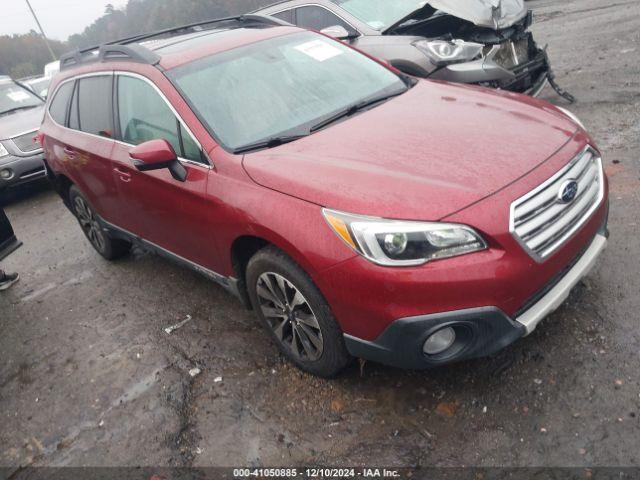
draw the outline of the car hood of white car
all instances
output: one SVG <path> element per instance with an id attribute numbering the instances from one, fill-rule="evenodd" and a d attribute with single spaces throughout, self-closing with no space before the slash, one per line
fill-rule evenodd
<path id="1" fill-rule="evenodd" d="M 477 25 L 497 29 L 507 28 L 523 18 L 527 13 L 527 9 L 524 4 L 524 0 L 429 0 L 429 4 L 434 8 L 471 22 Z"/>
<path id="2" fill-rule="evenodd" d="M 470 22 L 478 26 L 496 29 L 502 29 L 507 28 L 525 17 L 528 12 L 523 0 L 429 0 L 424 2 L 424 6 L 429 5 L 439 11 L 462 19 Z M 387 30 L 393 30 L 398 23 Z M 401 23 L 409 19 L 411 17 L 406 17 Z"/>

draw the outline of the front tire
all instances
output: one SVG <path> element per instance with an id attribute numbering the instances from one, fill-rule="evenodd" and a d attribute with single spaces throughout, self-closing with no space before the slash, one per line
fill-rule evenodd
<path id="1" fill-rule="evenodd" d="M 347 366 L 351 359 L 346 349 L 342 331 L 334 317 L 328 304 L 308 275 L 289 257 L 279 249 L 269 246 L 260 251 L 250 260 L 246 271 L 248 291 L 253 308 L 266 327 L 282 353 L 294 364 L 302 370 L 320 377 L 329 378 L 334 377 Z"/>
<path id="2" fill-rule="evenodd" d="M 69 189 L 69 197 L 71 206 L 84 234 L 96 251 L 103 257 L 108 260 L 115 260 L 124 256 L 131 250 L 131 243 L 123 240 L 113 238 L 103 229 L 98 217 L 89 203 L 82 194 L 78 188 L 74 185 Z"/>

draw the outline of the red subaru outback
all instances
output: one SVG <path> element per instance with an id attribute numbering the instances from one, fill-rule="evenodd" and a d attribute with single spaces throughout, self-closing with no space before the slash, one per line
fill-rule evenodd
<path id="1" fill-rule="evenodd" d="M 406 368 L 426 368 L 493 353 L 530 332 L 568 297 L 569 291 L 589 271 L 607 243 L 608 192 L 599 151 L 578 120 L 569 113 L 547 103 L 516 94 L 411 78 L 331 38 L 256 16 L 243 16 L 165 31 L 73 53 L 62 59 L 62 71 L 54 83 L 40 135 L 53 183 L 95 249 L 108 260 L 123 256 L 136 243 L 199 271 L 232 292 L 256 312 L 285 356 L 303 370 L 322 376 L 336 375 L 354 356 Z"/>

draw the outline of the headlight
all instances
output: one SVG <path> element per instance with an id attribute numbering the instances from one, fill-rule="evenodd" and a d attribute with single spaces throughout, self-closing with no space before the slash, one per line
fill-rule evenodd
<path id="1" fill-rule="evenodd" d="M 439 66 L 451 63 L 470 61 L 480 57 L 483 51 L 484 45 L 456 39 L 452 41 L 438 40 L 418 40 L 412 44 L 423 53 L 428 56 L 432 63 Z"/>
<path id="2" fill-rule="evenodd" d="M 390 220 L 343 213 L 331 210 L 323 209 L 323 213 L 330 226 L 346 243 L 363 256 L 376 264 L 388 266 L 416 266 L 435 260 L 461 255 L 486 249 L 487 245 L 477 232 L 467 226 L 457 224 Z"/>
<path id="3" fill-rule="evenodd" d="M 0 141 L 0 158 L 1 158 L 5 156 L 9 155 L 9 153 L 2 143 Z"/>
<path id="4" fill-rule="evenodd" d="M 555 108 L 557 108 L 561 111 L 568 117 L 584 130 L 586 130 L 585 126 L 584 125 L 577 116 L 568 110 L 559 106 Z"/>

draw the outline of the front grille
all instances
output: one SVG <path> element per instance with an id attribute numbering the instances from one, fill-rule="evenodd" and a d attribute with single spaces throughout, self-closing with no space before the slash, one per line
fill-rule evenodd
<path id="1" fill-rule="evenodd" d="M 512 204 L 511 208 L 510 227 L 511 233 L 536 260 L 541 261 L 556 251 L 589 219 L 603 199 L 604 193 L 604 177 L 601 159 L 593 149 L 587 148 L 557 174 L 534 190 Z M 573 199 L 561 198 L 566 187 L 573 182 L 577 182 L 577 191 Z"/>
<path id="2" fill-rule="evenodd" d="M 15 145 L 21 152 L 25 153 L 29 153 L 40 149 L 40 147 L 33 139 L 38 130 L 36 130 L 17 137 L 12 138 L 12 140 Z"/>

